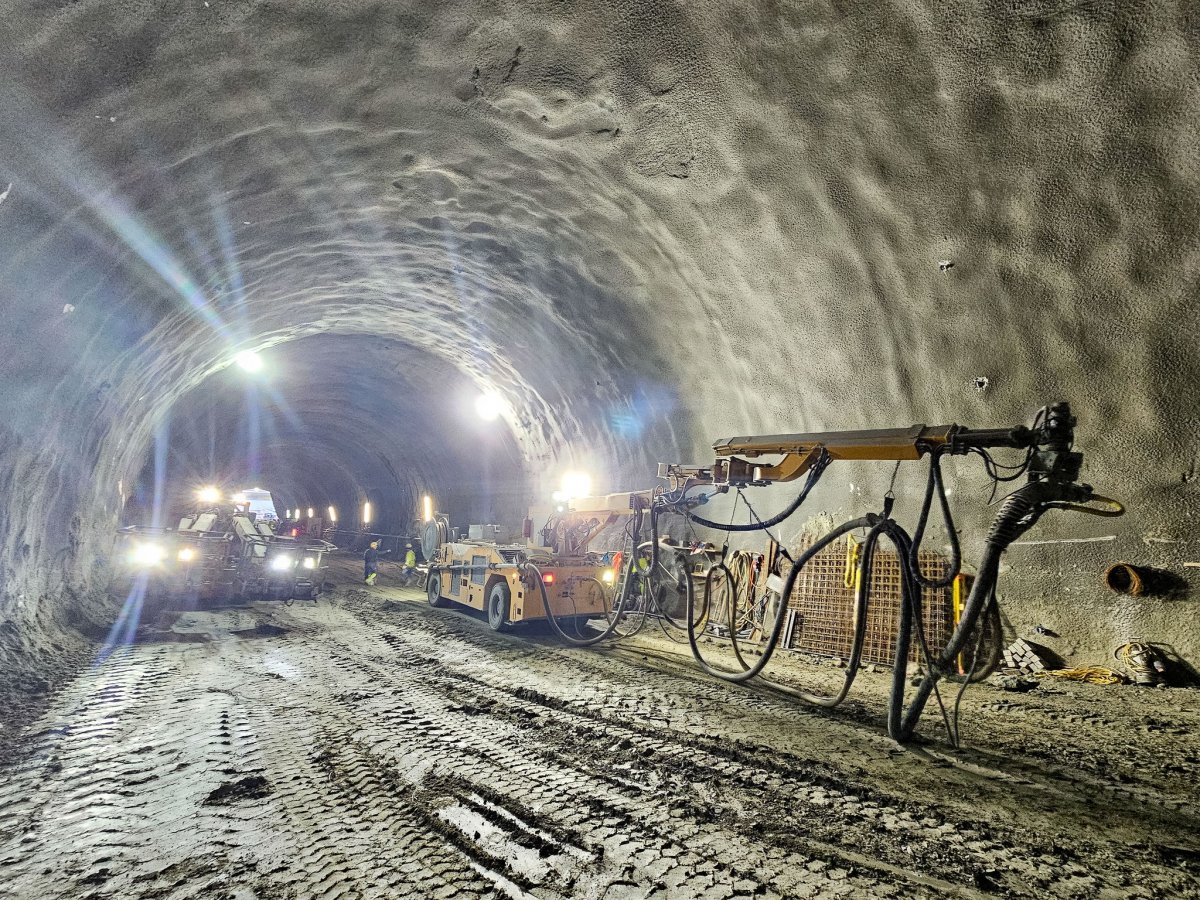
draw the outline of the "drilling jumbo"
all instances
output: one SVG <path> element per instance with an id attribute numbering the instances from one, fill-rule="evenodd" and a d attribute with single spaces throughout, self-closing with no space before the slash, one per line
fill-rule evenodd
<path id="1" fill-rule="evenodd" d="M 548 607 L 555 630 L 562 628 L 581 634 L 587 621 L 610 616 L 615 575 L 611 554 L 592 552 L 588 546 L 602 530 L 615 523 L 622 513 L 629 514 L 628 494 L 614 495 L 612 503 L 623 503 L 619 508 L 610 508 L 609 498 L 597 498 L 597 504 L 578 500 L 551 517 L 541 532 L 541 547 L 532 542 L 532 519 L 527 519 L 522 542 L 501 542 L 503 532 L 496 526 L 471 526 L 468 540 L 446 541 L 450 529 L 444 517 L 438 515 L 426 525 L 421 548 L 430 562 L 426 584 L 428 603 L 436 608 L 458 603 L 486 612 L 489 627 L 500 632 L 522 622 L 546 621 Z"/>

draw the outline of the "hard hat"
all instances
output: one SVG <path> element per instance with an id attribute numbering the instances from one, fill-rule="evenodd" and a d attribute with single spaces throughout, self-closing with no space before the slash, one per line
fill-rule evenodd
<path id="1" fill-rule="evenodd" d="M 411 543 L 407 543 L 406 545 L 406 549 L 412 549 L 412 545 L 413 546 Z"/>

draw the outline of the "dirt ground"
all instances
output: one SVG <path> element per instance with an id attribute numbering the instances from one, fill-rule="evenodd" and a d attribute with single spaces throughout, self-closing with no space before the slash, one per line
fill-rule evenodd
<path id="1" fill-rule="evenodd" d="M 1200 897 L 1200 836 L 1196 786 L 1200 763 L 1199 692 L 1049 683 L 1025 695 L 982 684 L 968 692 L 962 706 L 964 751 L 951 750 L 931 709 L 919 745 L 900 748 L 881 727 L 886 674 L 864 672 L 849 702 L 833 713 L 803 707 L 766 689 L 728 686 L 698 674 L 684 649 L 659 632 L 612 650 L 564 649 L 545 633 L 496 634 L 463 610 L 430 610 L 419 591 L 349 586 L 315 603 L 257 605 L 168 615 L 169 631 L 139 641 L 87 669 L 57 694 L 0 771 L 0 898 L 176 898 L 589 897 L 593 898 L 740 897 Z M 789 658 L 776 667 L 781 679 L 811 687 L 832 685 L 842 672 Z"/>

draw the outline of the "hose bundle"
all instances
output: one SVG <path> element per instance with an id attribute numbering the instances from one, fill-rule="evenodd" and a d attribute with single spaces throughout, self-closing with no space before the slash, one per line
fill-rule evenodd
<path id="1" fill-rule="evenodd" d="M 706 673 L 734 683 L 744 683 L 762 674 L 779 645 L 793 591 L 804 566 L 829 544 L 852 532 L 864 528 L 868 533 L 860 546 L 853 609 L 851 650 L 840 689 L 829 696 L 775 685 L 780 689 L 816 706 L 833 707 L 844 701 L 854 683 L 862 658 L 871 593 L 871 577 L 879 541 L 886 538 L 901 561 L 901 607 L 894 653 L 887 720 L 889 735 L 900 742 L 910 740 L 930 695 L 936 695 L 938 681 L 957 672 L 957 662 L 972 634 L 978 634 L 970 670 L 964 682 L 978 680 L 995 666 L 997 645 L 987 657 L 981 656 L 985 615 L 998 619 L 995 590 L 1001 553 L 1060 497 L 1061 486 L 1041 481 L 1029 482 L 1008 497 L 990 528 L 976 579 L 954 631 L 941 651 L 934 654 L 924 632 L 921 590 L 948 587 L 961 572 L 961 551 L 942 475 L 940 452 L 932 454 L 928 479 L 916 531 L 911 536 L 891 516 L 890 490 L 881 514 L 870 514 L 849 521 L 827 533 L 793 561 L 772 616 L 764 614 L 760 624 L 766 639 L 759 656 L 752 664 L 746 660 L 738 640 L 747 623 L 734 612 L 753 605 L 736 601 L 748 580 L 742 568 L 737 571 L 723 560 L 706 571 L 703 600 L 699 604 L 690 578 L 685 586 L 687 640 L 695 660 Z M 745 524 L 721 523 L 695 515 L 685 496 L 660 497 L 650 510 L 652 573 L 659 571 L 659 517 L 665 513 L 683 514 L 690 522 L 728 532 L 764 531 L 784 521 L 799 509 L 828 466 L 829 456 L 823 453 L 814 465 L 801 492 L 782 512 L 768 519 Z M 935 499 L 943 517 L 950 544 L 950 563 L 939 577 L 926 577 L 919 565 L 921 548 Z M 722 668 L 705 658 L 698 637 L 710 623 L 722 618 L 729 628 L 729 638 L 738 669 Z M 909 657 L 915 640 L 925 673 L 911 697 L 907 697 Z M 718 577 L 731 587 L 728 605 L 717 606 L 713 600 L 713 586 Z M 937 694 L 951 740 L 957 744 L 957 728 Z"/>

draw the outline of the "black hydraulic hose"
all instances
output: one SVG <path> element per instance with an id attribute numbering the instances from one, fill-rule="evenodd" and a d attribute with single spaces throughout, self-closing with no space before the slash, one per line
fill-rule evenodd
<path id="1" fill-rule="evenodd" d="M 523 568 L 523 572 L 535 581 L 546 617 L 557 636 L 573 646 L 586 647 L 594 646 L 609 638 L 615 631 L 623 611 L 624 599 L 628 593 L 623 591 L 621 600 L 615 614 L 606 629 L 601 633 L 590 638 L 581 638 L 569 635 L 558 622 L 551 608 L 543 580 L 541 571 L 533 562 L 527 562 Z"/>
<path id="2" fill-rule="evenodd" d="M 823 451 L 810 470 L 803 489 L 785 509 L 768 520 L 751 523 L 736 524 L 718 522 L 701 517 L 684 508 L 683 513 L 691 522 L 706 527 L 728 532 L 748 532 L 768 529 L 788 519 L 804 502 L 819 480 L 830 460 L 829 454 Z"/>
<path id="3" fill-rule="evenodd" d="M 727 619 L 727 626 L 730 631 L 730 641 L 736 659 L 743 671 L 749 669 L 749 665 L 742 656 L 736 632 L 737 628 L 736 616 L 737 598 L 736 586 L 731 572 L 723 560 L 709 567 L 705 575 L 705 615 L 701 619 L 706 619 L 712 609 L 712 581 L 714 574 L 718 571 L 723 571 L 729 594 L 729 613 Z"/>
<path id="4" fill-rule="evenodd" d="M 955 631 L 919 685 L 913 697 L 906 706 L 904 700 L 904 677 L 894 675 L 892 695 L 889 702 L 888 731 L 890 736 L 901 743 L 911 739 L 924 707 L 942 674 L 961 652 L 993 594 L 998 577 L 1000 558 L 1011 542 L 1035 523 L 1048 502 L 1060 499 L 1063 487 L 1045 482 L 1031 482 L 1012 494 L 1005 502 L 989 530 L 977 576 Z M 897 663 L 903 661 L 906 666 L 910 633 L 905 623 L 912 615 L 911 605 L 908 610 L 902 610 L 901 633 L 897 641 Z"/>
<path id="5" fill-rule="evenodd" d="M 739 683 L 747 681 L 759 674 L 769 662 L 777 646 L 782 630 L 790 597 L 799 573 L 813 556 L 843 535 L 858 528 L 874 528 L 879 518 L 871 514 L 848 522 L 829 533 L 804 552 L 794 564 L 785 582 L 777 612 L 766 645 L 760 658 L 754 665 L 741 672 L 722 669 L 710 665 L 703 657 L 698 645 L 694 619 L 695 603 L 695 592 L 689 577 L 686 584 L 688 639 L 693 656 L 702 669 L 707 673 L 727 681 Z"/>
<path id="6" fill-rule="evenodd" d="M 930 467 L 925 496 L 917 526 L 912 538 L 910 550 L 906 555 L 908 566 L 917 583 L 927 588 L 938 589 L 949 586 L 961 571 L 961 553 L 959 541 L 946 493 L 941 470 L 941 451 L 934 451 L 930 458 Z M 927 579 L 920 570 L 919 556 L 935 490 L 939 501 L 950 544 L 950 563 L 946 575 L 940 579 Z"/>
<path id="7" fill-rule="evenodd" d="M 526 562 L 522 568 L 524 574 L 531 576 L 537 587 L 546 617 L 557 636 L 564 641 L 574 646 L 585 647 L 595 646 L 614 634 L 623 614 L 628 600 L 636 566 L 637 552 L 631 554 L 626 566 L 626 576 L 623 582 L 621 593 L 608 626 L 603 632 L 590 638 L 582 638 L 568 635 L 558 622 L 551 608 L 540 568 L 531 562 Z M 636 515 L 633 528 L 635 546 L 640 532 L 642 513 Z"/>
<path id="8" fill-rule="evenodd" d="M 804 700 L 815 705 L 832 708 L 840 704 L 849 693 L 858 673 L 864 647 L 870 595 L 871 577 L 878 540 L 882 534 L 886 534 L 890 519 L 881 519 L 870 530 L 861 548 L 852 625 L 852 643 L 842 686 L 836 694 L 827 696 L 800 690 L 794 692 Z"/>
<path id="9" fill-rule="evenodd" d="M 642 575 L 646 589 L 646 596 L 647 602 L 643 608 L 643 620 L 651 604 L 653 604 L 657 615 L 673 627 L 682 628 L 681 624 L 674 619 L 667 610 L 662 602 L 662 597 L 666 590 L 656 590 L 651 577 L 654 572 L 653 566 Z M 639 558 L 642 551 L 651 547 L 656 541 L 647 541 L 637 547 Z M 662 571 L 672 574 L 661 561 Z"/>
<path id="10" fill-rule="evenodd" d="M 982 681 L 994 672 L 999 664 L 1003 649 L 1002 634 L 1002 624 L 999 611 L 999 603 L 996 593 L 996 586 L 993 585 L 992 593 L 986 602 L 980 618 L 977 637 L 972 653 L 970 670 L 966 673 L 954 672 L 946 672 L 945 677 L 954 682 L 962 681 L 972 684 Z M 986 639 L 986 655 L 981 655 L 985 649 Z"/>

